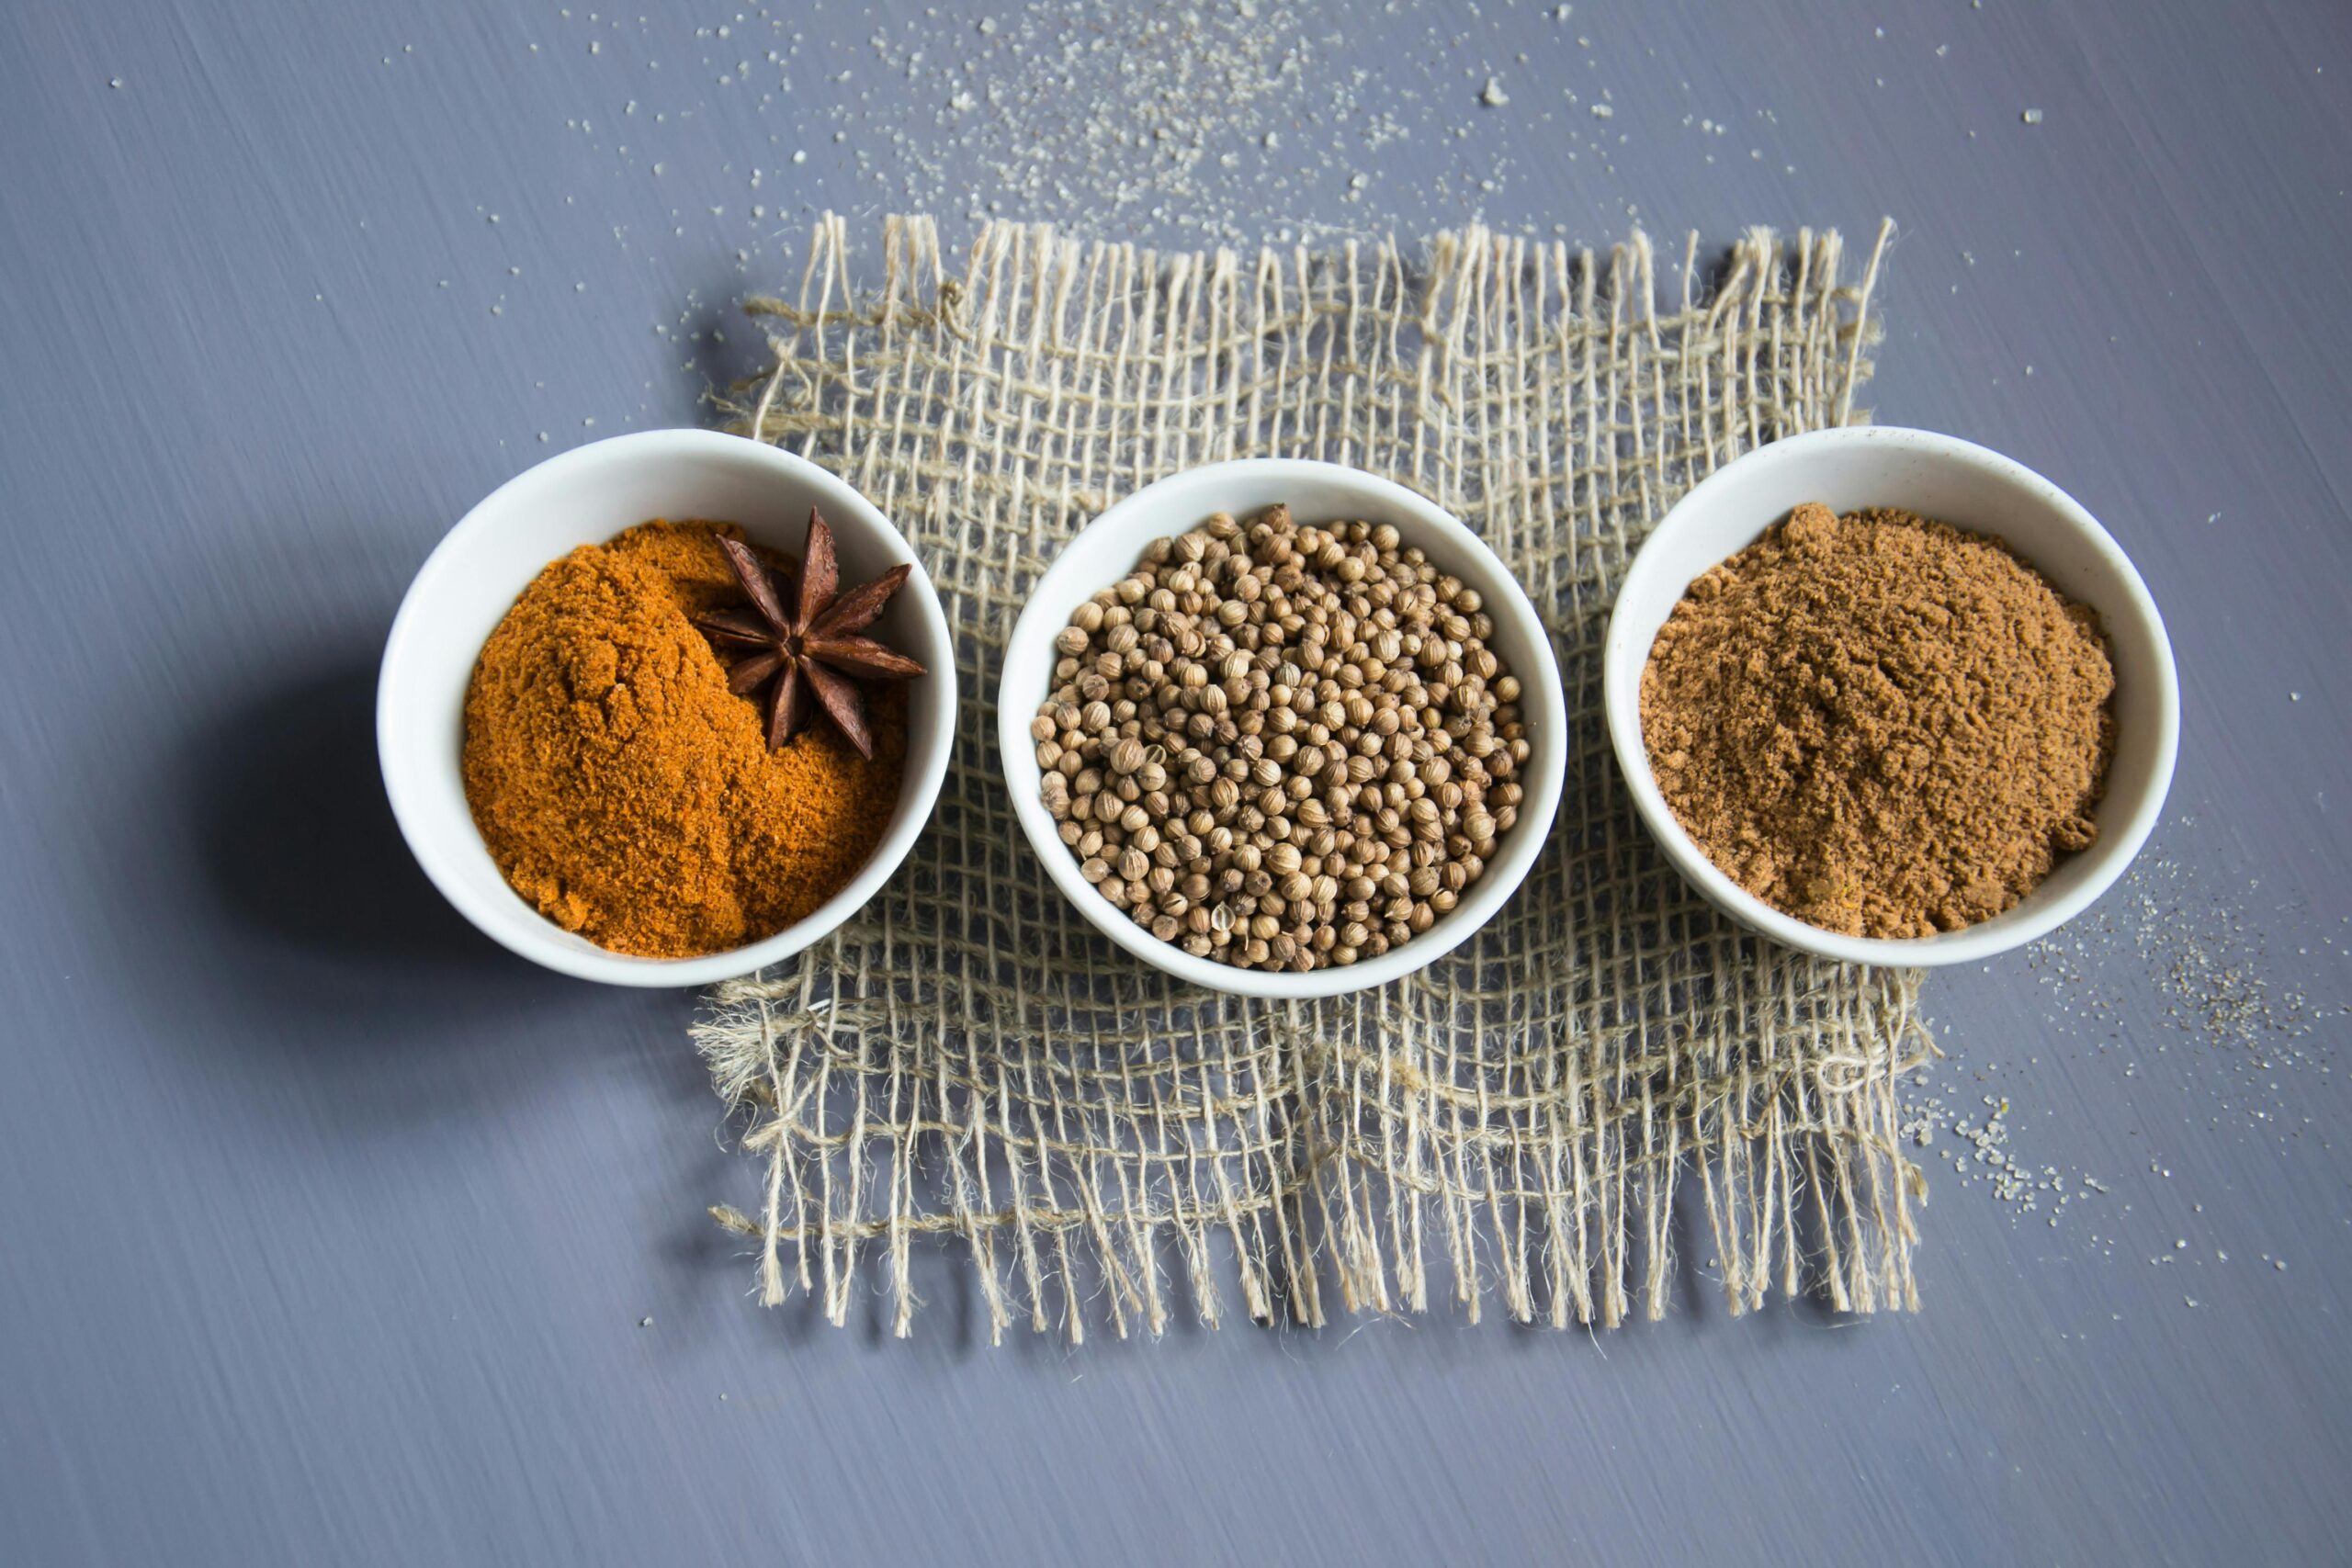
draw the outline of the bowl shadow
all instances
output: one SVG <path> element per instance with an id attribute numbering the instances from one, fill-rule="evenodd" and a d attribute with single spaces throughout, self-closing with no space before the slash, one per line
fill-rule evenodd
<path id="1" fill-rule="evenodd" d="M 371 726 L 375 668 L 350 663 L 277 688 L 189 738 L 182 776 L 188 780 L 193 838 L 224 914 L 250 932 L 312 957 L 393 962 L 469 971 L 505 967 L 505 955 L 447 904 L 412 860 L 381 790 Z"/>
<path id="2" fill-rule="evenodd" d="M 173 781 L 175 841 L 160 847 L 192 858 L 187 875 L 205 919 L 181 936 L 223 973 L 209 995 L 240 1050 L 316 1064 L 341 1057 L 350 1072 L 419 1079 L 415 1058 L 479 1054 L 485 1032 L 506 1029 L 543 1051 L 607 1043 L 630 1046 L 640 1028 L 585 1027 L 591 1019 L 634 1012 L 640 1027 L 680 1030 L 692 1004 L 686 994 L 652 991 L 628 997 L 537 970 L 481 935 L 442 898 L 413 861 L 394 820 L 378 772 L 373 719 L 376 670 L 372 648 L 308 663 L 311 672 L 256 693 L 189 727 L 164 776 Z M 171 1010 L 180 999 L 153 995 L 143 1004 Z"/>

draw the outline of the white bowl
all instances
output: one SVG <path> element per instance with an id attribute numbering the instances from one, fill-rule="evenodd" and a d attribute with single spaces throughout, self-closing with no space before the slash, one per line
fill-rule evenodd
<path id="1" fill-rule="evenodd" d="M 1037 584 L 1012 635 L 1000 685 L 1000 739 L 1007 783 L 1017 817 L 1048 874 L 1091 922 L 1119 944 L 1165 972 L 1214 989 L 1248 996 L 1295 998 L 1323 997 L 1374 987 L 1419 969 L 1466 940 L 1507 902 L 1537 859 L 1555 817 L 1565 773 L 1568 732 L 1559 675 L 1549 637 L 1521 585 L 1487 546 L 1444 509 L 1401 486 L 1345 467 L 1306 460 L 1253 459 L 1204 466 L 1154 483 L 1116 503 L 1079 534 Z M 1050 688 L 1057 636 L 1080 604 L 1132 571 L 1150 540 L 1185 533 L 1221 511 L 1239 518 L 1284 502 L 1301 524 L 1356 521 L 1396 525 L 1406 544 L 1421 547 L 1436 565 L 1479 592 L 1495 628 L 1489 646 L 1522 685 L 1521 706 L 1532 754 L 1519 775 L 1523 793 L 1517 819 L 1482 875 L 1432 927 L 1374 958 L 1307 972 L 1246 970 L 1193 955 L 1149 934 L 1085 880 L 1045 806 L 1030 725 Z"/>
<path id="2" fill-rule="evenodd" d="M 748 439 L 699 430 L 663 430 L 603 439 L 548 459 L 509 480 L 471 510 L 434 549 L 407 592 L 388 637 L 377 694 L 379 759 L 391 807 L 413 852 L 438 889 L 483 932 L 522 956 L 567 975 L 614 984 L 646 987 L 695 986 L 746 974 L 795 953 L 825 935 L 872 897 L 903 859 L 930 817 L 947 766 L 956 717 L 955 662 L 948 627 L 929 578 L 902 536 L 875 507 L 838 478 L 808 461 Z M 797 555 L 812 504 L 834 529 L 844 581 L 865 581 L 904 561 L 915 570 L 876 625 L 876 635 L 925 664 L 928 673 L 910 683 L 906 756 L 899 802 L 872 859 L 847 886 L 801 921 L 763 941 L 723 953 L 677 960 L 614 953 L 549 922 L 509 887 L 478 832 L 465 796 L 460 766 L 463 703 L 479 650 L 520 592 L 550 560 L 654 517 L 736 521 L 752 539 Z"/>
<path id="3" fill-rule="evenodd" d="M 1871 964 L 1928 966 L 1977 961 L 2035 940 L 2083 910 L 2119 877 L 2145 840 L 2160 812 L 2175 766 L 2179 726 L 2178 679 L 2161 616 L 2142 579 L 2114 540 L 2083 507 L 2049 480 L 2005 457 L 1955 437 L 1896 427 L 1846 427 L 1795 436 L 1753 450 L 1708 477 L 1673 507 L 1644 544 L 1617 596 L 1606 643 L 1603 690 L 1611 743 L 1640 812 L 1678 868 L 1713 905 L 1769 937 L 1830 959 Z M 1792 919 L 1745 891 L 1707 860 L 1677 821 L 1655 784 L 1640 728 L 1639 683 L 1656 635 L 1693 580 L 1747 545 L 1807 500 L 1839 512 L 1893 506 L 2005 541 L 2066 595 L 2099 612 L 2116 673 L 2116 742 L 2092 847 L 2061 860 L 2049 877 L 2012 909 L 1963 930 L 1913 940 L 1868 939 L 1837 934 Z"/>

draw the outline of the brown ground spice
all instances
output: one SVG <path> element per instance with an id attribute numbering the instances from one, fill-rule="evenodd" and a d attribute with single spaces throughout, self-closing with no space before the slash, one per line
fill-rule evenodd
<path id="1" fill-rule="evenodd" d="M 877 752 L 870 763 L 828 726 L 769 752 L 755 704 L 729 691 L 725 666 L 688 615 L 743 599 L 716 539 L 723 525 L 653 522 L 552 562 L 520 597 L 484 646 L 466 699 L 463 773 L 475 820 L 509 884 L 553 921 L 614 951 L 670 958 L 731 949 L 771 934 L 803 918 L 855 875 L 882 836 L 897 801 L 904 754 L 907 693 L 898 682 L 868 689 Z"/>
<path id="2" fill-rule="evenodd" d="M 1811 924 L 1847 934 L 1901 939 L 1963 928 L 2011 908 L 2048 874 L 2058 854 L 2089 845 L 2112 746 L 2114 676 L 2095 611 L 2069 602 L 1999 542 L 1896 510 L 1838 515 L 1809 502 L 1754 544 L 1695 581 L 1656 639 L 1639 689 L 1645 745 L 1667 803 L 1709 859 L 1764 902 Z"/>

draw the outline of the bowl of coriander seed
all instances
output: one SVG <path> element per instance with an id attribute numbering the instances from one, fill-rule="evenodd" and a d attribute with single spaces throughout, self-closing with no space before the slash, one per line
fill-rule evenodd
<path id="1" fill-rule="evenodd" d="M 1133 954 L 1177 977 L 1227 993 L 1279 998 L 1319 998 L 1374 987 L 1418 970 L 1466 941 L 1509 900 L 1542 852 L 1563 789 L 1569 732 L 1553 641 L 1522 588 L 1494 553 L 1452 513 L 1407 488 L 1340 465 L 1281 458 L 1212 464 L 1159 481 L 1115 503 L 1078 535 L 1037 583 L 1011 637 L 999 691 L 1000 745 L 1014 813 L 1050 876 L 1091 923 Z"/>

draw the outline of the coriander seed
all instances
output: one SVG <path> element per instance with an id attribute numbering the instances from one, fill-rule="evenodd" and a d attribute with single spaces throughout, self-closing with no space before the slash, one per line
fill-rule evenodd
<path id="1" fill-rule="evenodd" d="M 1229 965 L 1305 971 L 1384 954 L 1453 909 L 1515 823 L 1522 795 L 1516 775 L 1532 752 L 1518 705 L 1522 687 L 1485 641 L 1493 627 L 1480 594 L 1439 570 L 1393 525 L 1342 522 L 1302 527 L 1280 505 L 1244 521 L 1221 513 L 1182 535 L 1153 541 L 1132 573 L 1081 604 L 1056 637 L 1054 687 L 1031 725 L 1046 806 L 1087 880 L 1155 938 Z"/>

